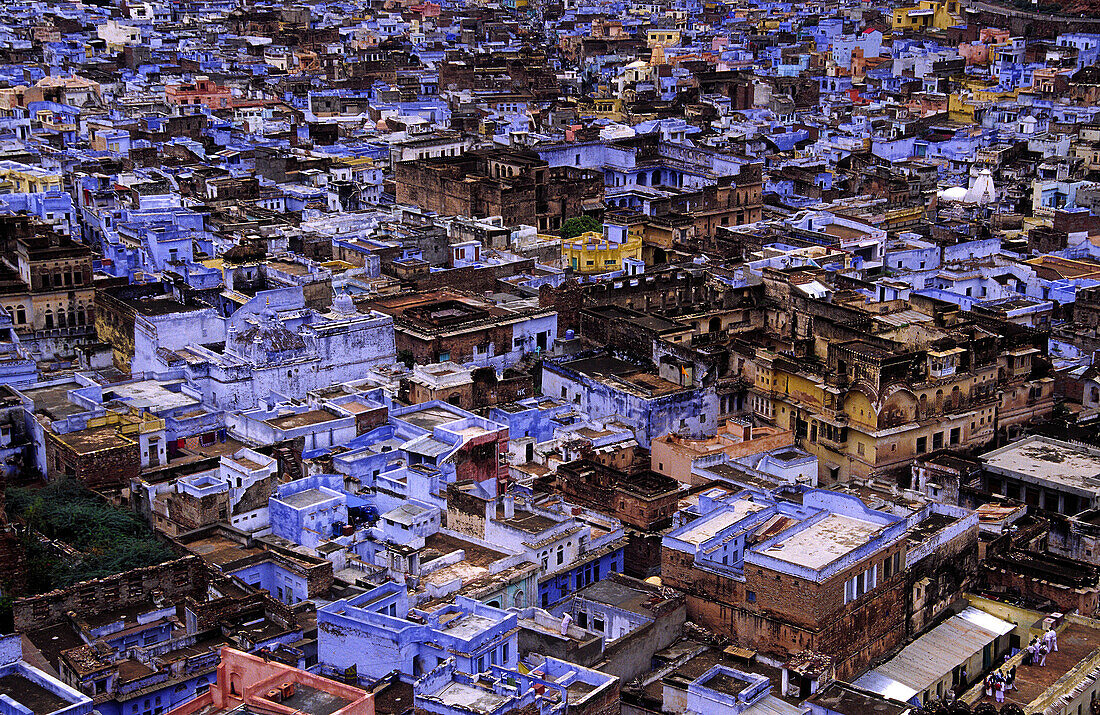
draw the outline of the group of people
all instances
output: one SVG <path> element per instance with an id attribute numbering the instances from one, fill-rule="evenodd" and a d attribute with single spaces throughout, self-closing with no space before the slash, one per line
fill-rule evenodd
<path id="1" fill-rule="evenodd" d="M 1057 632 L 1051 627 L 1041 637 L 1033 637 L 1030 643 L 1025 650 L 1023 661 L 1025 665 L 1030 665 L 1045 666 L 1047 655 L 1052 652 L 1058 652 Z"/>
<path id="2" fill-rule="evenodd" d="M 985 693 L 987 697 L 994 696 L 997 702 L 1003 702 L 1006 691 L 1015 689 L 1016 665 L 1012 665 L 1011 668 L 995 670 L 988 675 L 985 680 Z"/>
<path id="3" fill-rule="evenodd" d="M 1025 665 L 1045 666 L 1047 654 L 1058 651 L 1057 632 L 1051 627 L 1040 637 L 1034 637 L 1024 651 L 1022 662 Z M 1003 702 L 1006 691 L 1015 689 L 1016 665 L 1014 664 L 1009 668 L 1000 668 L 990 673 L 986 678 L 984 682 L 986 696 L 995 698 L 997 702 Z M 1005 659 L 1006 665 L 1011 656 L 1006 654 Z"/>

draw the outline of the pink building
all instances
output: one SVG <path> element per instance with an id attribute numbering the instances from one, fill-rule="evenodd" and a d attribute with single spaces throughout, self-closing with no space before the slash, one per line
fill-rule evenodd
<path id="1" fill-rule="evenodd" d="M 219 715 L 246 705 L 268 715 L 374 715 L 374 696 L 356 687 L 336 682 L 300 669 L 223 646 L 216 680 L 204 694 L 168 712 L 167 715 Z"/>

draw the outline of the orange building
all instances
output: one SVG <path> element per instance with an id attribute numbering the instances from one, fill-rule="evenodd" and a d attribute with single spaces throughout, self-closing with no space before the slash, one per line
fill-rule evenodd
<path id="1" fill-rule="evenodd" d="M 220 109 L 229 107 L 232 100 L 232 93 L 228 87 L 218 85 L 212 80 L 207 77 L 196 77 L 194 82 L 167 86 L 165 91 L 168 104 L 175 106 L 204 106 L 210 109 Z"/>

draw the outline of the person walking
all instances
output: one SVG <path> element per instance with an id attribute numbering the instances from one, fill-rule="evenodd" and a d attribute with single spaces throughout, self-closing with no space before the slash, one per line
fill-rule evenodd
<path id="1" fill-rule="evenodd" d="M 1045 639 L 1047 643 L 1048 650 L 1051 652 L 1058 652 L 1057 633 L 1052 626 L 1045 634 Z"/>

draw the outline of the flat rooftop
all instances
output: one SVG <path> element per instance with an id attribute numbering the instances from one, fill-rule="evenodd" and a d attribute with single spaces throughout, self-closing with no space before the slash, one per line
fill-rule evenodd
<path id="1" fill-rule="evenodd" d="M 429 431 L 433 430 L 437 426 L 447 424 L 463 418 L 465 415 L 439 405 L 432 405 L 422 409 L 413 411 L 396 417 L 413 425 Z"/>
<path id="2" fill-rule="evenodd" d="M 450 682 L 432 696 L 444 705 L 466 712 L 479 713 L 495 713 L 499 711 L 510 701 L 506 698 L 496 694 L 491 691 L 473 687 L 460 683 Z"/>
<path id="3" fill-rule="evenodd" d="M 344 708 L 353 701 L 349 699 L 296 682 L 294 695 L 288 698 L 284 698 L 281 703 L 284 707 L 311 715 L 330 715 Z"/>
<path id="4" fill-rule="evenodd" d="M 691 523 L 695 526 L 675 537 L 682 541 L 697 545 L 709 540 L 728 527 L 739 522 L 748 516 L 765 508 L 765 505 L 742 499 L 732 502 L 733 508 L 719 513 L 711 518 L 703 517 Z"/>
<path id="5" fill-rule="evenodd" d="M 1015 684 L 1017 689 L 1005 692 L 1005 702 L 1020 705 L 1027 712 L 1032 712 L 1028 705 L 1038 698 L 1060 679 L 1093 653 L 1100 645 L 1100 631 L 1074 622 L 1067 622 L 1064 628 L 1058 632 L 1058 651 L 1049 653 L 1044 667 L 1018 665 Z"/>
<path id="6" fill-rule="evenodd" d="M 873 713 L 877 715 L 904 715 L 913 709 L 909 704 L 888 700 L 865 693 L 845 683 L 834 681 L 812 696 L 809 701 L 819 706 L 846 715 L 862 715 L 866 713 Z"/>
<path id="7" fill-rule="evenodd" d="M 1088 492 L 1100 491 L 1100 450 L 1092 449 L 1039 436 L 1032 436 L 993 451 L 981 457 L 987 468 L 1001 473 L 1031 481 L 1072 488 Z"/>
<path id="8" fill-rule="evenodd" d="M 47 715 L 73 704 L 18 673 L 10 673 L 0 676 L 0 695 L 6 695 L 16 702 L 31 710 L 34 715 Z"/>
<path id="9" fill-rule="evenodd" d="M 339 419 L 339 416 L 324 410 L 312 410 L 302 413 L 282 416 L 266 420 L 267 424 L 279 429 L 285 430 L 289 430 Z"/>
<path id="10" fill-rule="evenodd" d="M 77 454 L 90 454 L 105 450 L 136 446 L 137 442 L 121 434 L 112 426 L 106 426 L 76 431 L 58 435 L 57 439 L 66 445 Z"/>
<path id="11" fill-rule="evenodd" d="M 222 565 L 231 563 L 252 555 L 263 553 L 263 550 L 255 547 L 246 547 L 237 542 L 222 536 L 214 535 L 184 544 L 186 548 L 209 564 Z"/>
<path id="12" fill-rule="evenodd" d="M 473 614 L 467 614 L 454 619 L 448 622 L 442 627 L 442 631 L 457 638 L 467 640 L 481 633 L 495 625 L 497 621 L 484 616 Z"/>
<path id="13" fill-rule="evenodd" d="M 533 535 L 541 534 L 548 529 L 556 526 L 558 522 L 548 517 L 518 508 L 514 509 L 513 517 L 509 519 L 504 518 L 504 509 L 498 505 L 496 516 L 497 520 L 512 527 Z"/>
<path id="14" fill-rule="evenodd" d="M 182 392 L 173 392 L 157 381 L 151 380 L 146 380 L 129 384 L 112 386 L 110 390 L 117 398 L 124 399 L 129 404 L 154 411 L 179 409 L 200 404 L 201 401 Z"/>
<path id="15" fill-rule="evenodd" d="M 453 536 L 438 532 L 425 538 L 425 547 L 421 554 L 421 563 L 428 563 L 438 557 L 459 550 L 464 551 L 465 561 L 476 566 L 486 567 L 495 562 L 507 557 L 508 555 Z M 433 555 L 429 552 L 434 551 L 438 555 Z"/>
<path id="16" fill-rule="evenodd" d="M 870 541 L 883 527 L 874 523 L 838 514 L 831 514 L 823 519 L 795 532 L 790 536 L 773 544 L 761 553 L 789 563 L 817 570 L 830 564 Z"/>
<path id="17" fill-rule="evenodd" d="M 313 488 L 299 492 L 280 497 L 278 497 L 278 500 L 295 508 L 301 509 L 328 501 L 336 499 L 334 495 L 329 494 L 318 489 Z"/>
<path id="18" fill-rule="evenodd" d="M 644 614 L 650 614 L 655 595 L 659 601 L 666 600 L 656 591 L 633 586 L 616 578 L 607 578 L 596 582 L 578 591 L 576 596 L 595 602 L 613 606 L 633 613 Z"/>
<path id="19" fill-rule="evenodd" d="M 88 410 L 71 402 L 68 397 L 68 392 L 82 386 L 75 382 L 69 382 L 63 384 L 38 388 L 31 388 L 19 391 L 34 402 L 34 411 L 47 416 L 56 421 L 75 414 L 86 412 Z"/>

